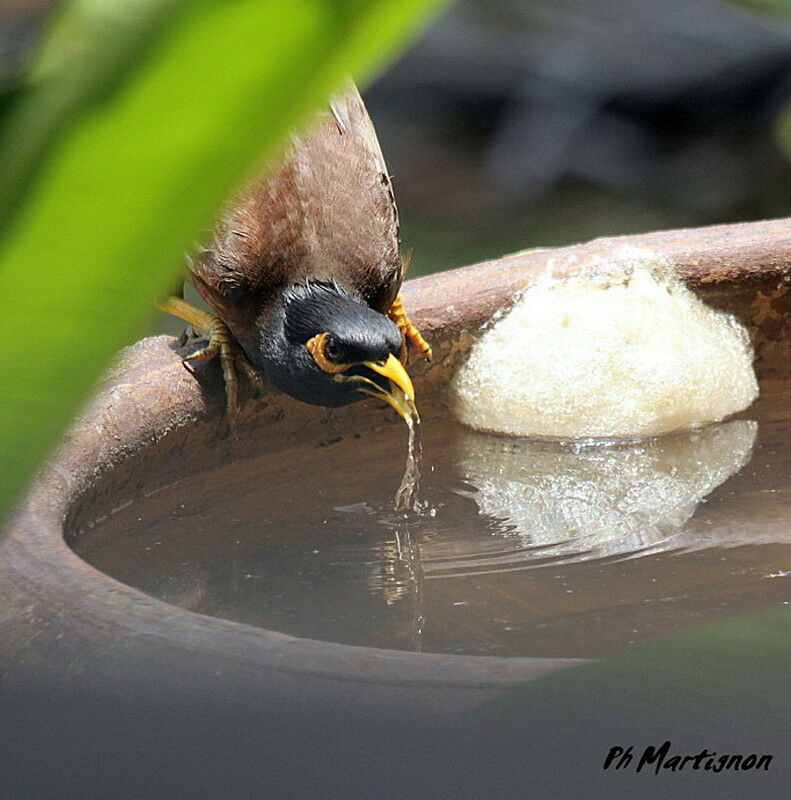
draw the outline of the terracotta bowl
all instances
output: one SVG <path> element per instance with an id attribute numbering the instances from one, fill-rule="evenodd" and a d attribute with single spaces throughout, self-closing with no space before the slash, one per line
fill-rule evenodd
<path id="1" fill-rule="evenodd" d="M 305 406 L 276 393 L 244 404 L 241 422 L 229 437 L 224 434 L 222 385 L 215 364 L 191 374 L 184 368 L 174 339 L 154 336 L 130 347 L 25 499 L 0 546 L 0 664 L 9 685 L 39 685 L 65 692 L 93 691 L 140 697 L 150 694 L 172 698 L 212 697 L 229 708 L 272 710 L 309 706 L 319 709 L 355 708 L 364 714 L 397 710 L 399 715 L 452 717 L 477 706 L 508 686 L 575 664 L 571 659 L 499 658 L 410 653 L 305 640 L 191 612 L 163 603 L 101 574 L 74 554 L 68 544 L 85 520 L 94 519 L 126 498 L 149 492 L 178 474 L 304 442 L 306 458 L 320 442 L 356 434 L 374 437 L 381 427 L 398 423 L 394 416 L 368 403 L 331 411 Z M 432 365 L 411 363 L 427 425 L 442 410 L 443 394 L 453 370 L 470 345 L 474 332 L 550 263 L 556 275 L 579 268 L 626 245 L 650 249 L 671 262 L 688 285 L 709 304 L 734 312 L 751 330 L 757 353 L 756 369 L 762 382 L 781 378 L 791 350 L 788 327 L 791 298 L 791 219 L 606 239 L 555 250 L 535 250 L 408 282 L 404 298 L 412 316 L 436 349 Z"/>

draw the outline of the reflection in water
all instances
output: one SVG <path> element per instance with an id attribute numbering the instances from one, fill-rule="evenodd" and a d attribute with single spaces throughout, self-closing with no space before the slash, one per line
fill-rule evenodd
<path id="1" fill-rule="evenodd" d="M 477 540 L 456 539 L 450 542 L 423 526 L 413 537 L 409 524 L 403 523 L 381 551 L 382 564 L 371 573 L 370 588 L 381 593 L 388 605 L 408 599 L 415 608 L 412 621 L 417 650 L 423 625 L 424 579 L 447 579 L 617 556 L 634 557 L 670 550 L 704 545 L 683 527 L 706 496 L 749 462 L 757 431 L 756 422 L 739 420 L 667 436 L 634 442 L 549 442 L 499 437 L 463 430 L 456 439 L 456 466 L 460 478 L 471 488 L 456 488 L 456 494 L 474 499 L 481 513 L 497 522 L 487 548 Z M 732 528 L 720 529 L 720 541 L 705 540 L 705 546 L 735 544 Z"/>
<path id="2" fill-rule="evenodd" d="M 77 553 L 101 570 L 152 595 L 199 612 L 301 636 L 367 646 L 481 655 L 604 656 L 657 636 L 733 615 L 778 606 L 787 601 L 791 559 L 789 520 L 791 429 L 787 420 L 789 392 L 780 384 L 775 395 L 766 392 L 750 412 L 760 423 L 733 421 L 697 431 L 640 442 L 606 445 L 545 443 L 476 434 L 434 416 L 424 428 L 425 455 L 421 494 L 428 507 L 417 513 L 394 512 L 392 498 L 403 464 L 392 454 L 403 444 L 401 428 L 307 452 L 302 444 L 182 478 L 130 503 L 120 496 L 117 511 L 93 523 L 87 515 L 76 538 Z"/>
<path id="3" fill-rule="evenodd" d="M 621 554 L 643 554 L 689 545 L 679 533 L 702 499 L 749 461 L 757 430 L 756 422 L 739 420 L 713 425 L 703 429 L 633 443 L 617 444 L 586 443 L 566 444 L 497 438 L 470 432 L 458 438 L 459 476 L 476 489 L 467 494 L 474 499 L 481 512 L 505 523 L 538 558 L 561 557 L 587 558 Z"/>
<path id="4" fill-rule="evenodd" d="M 368 582 L 372 592 L 381 594 L 388 606 L 398 603 L 410 603 L 411 611 L 398 635 L 402 639 L 404 632 L 412 644 L 412 649 L 418 652 L 422 651 L 422 636 L 425 619 L 423 613 L 423 574 L 420 545 L 414 540 L 409 525 L 403 524 L 396 529 L 394 539 L 386 542 L 381 551 L 381 565 L 373 570 Z"/>

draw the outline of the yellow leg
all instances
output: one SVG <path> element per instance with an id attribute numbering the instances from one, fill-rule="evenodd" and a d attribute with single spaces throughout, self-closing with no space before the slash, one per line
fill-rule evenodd
<path id="1" fill-rule="evenodd" d="M 418 329 L 410 320 L 404 308 L 400 295 L 398 295 L 391 305 L 387 315 L 397 326 L 404 336 L 405 341 L 411 341 L 417 348 L 423 357 L 427 360 L 431 360 L 432 356 L 432 350 L 430 346 L 423 337 Z"/>
<path id="2" fill-rule="evenodd" d="M 208 340 L 207 346 L 183 360 L 190 361 L 207 359 L 219 355 L 225 384 L 226 398 L 226 407 L 229 418 L 233 419 L 237 412 L 238 385 L 237 370 L 243 371 L 253 385 L 257 395 L 263 389 L 263 380 L 261 374 L 252 366 L 236 343 L 224 322 L 217 316 L 211 314 L 178 297 L 170 297 L 159 306 L 162 310 L 184 320 L 200 331 Z"/>

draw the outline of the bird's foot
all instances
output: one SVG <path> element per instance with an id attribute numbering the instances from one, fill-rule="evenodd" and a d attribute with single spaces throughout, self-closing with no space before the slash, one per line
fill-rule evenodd
<path id="1" fill-rule="evenodd" d="M 183 331 L 178 340 L 179 347 L 184 348 L 201 341 L 206 341 L 206 336 L 193 325 L 188 325 Z"/>
<path id="2" fill-rule="evenodd" d="M 211 314 L 178 297 L 171 297 L 160 305 L 161 309 L 186 321 L 207 341 L 206 346 L 185 358 L 183 362 L 209 359 L 219 355 L 222 368 L 225 386 L 227 415 L 231 421 L 236 417 L 238 410 L 238 386 L 237 371 L 243 372 L 252 385 L 257 397 L 263 390 L 263 376 L 248 360 L 224 322 L 217 316 Z"/>
<path id="3" fill-rule="evenodd" d="M 404 308 L 400 293 L 393 302 L 387 314 L 387 315 L 396 325 L 402 333 L 405 343 L 408 341 L 414 345 L 425 359 L 430 361 L 432 357 L 432 350 L 430 346 L 423 337 L 419 330 L 411 321 Z M 406 355 L 405 351 L 402 355 Z"/>

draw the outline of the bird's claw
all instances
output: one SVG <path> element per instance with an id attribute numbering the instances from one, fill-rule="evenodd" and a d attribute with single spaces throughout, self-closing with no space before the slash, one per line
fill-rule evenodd
<path id="1" fill-rule="evenodd" d="M 182 360 L 186 362 L 203 360 L 219 356 L 224 377 L 227 415 L 231 423 L 238 415 L 238 384 L 237 371 L 243 372 L 252 385 L 255 396 L 259 396 L 263 390 L 264 384 L 262 375 L 249 361 L 239 346 L 225 323 L 217 316 L 208 313 L 179 298 L 171 298 L 161 305 L 162 309 L 187 321 L 197 336 L 191 335 L 188 329 L 183 337 L 185 343 L 200 337 L 208 342 L 205 346 Z"/>
<path id="2" fill-rule="evenodd" d="M 251 385 L 254 397 L 258 397 L 263 394 L 264 386 L 264 381 L 262 373 L 251 364 L 241 349 L 235 346 L 234 349 L 234 364 L 237 369 L 244 373 Z"/>
<path id="3" fill-rule="evenodd" d="M 188 325 L 183 331 L 179 337 L 178 342 L 180 348 L 184 348 L 194 343 L 206 340 L 206 336 L 193 325 Z"/>
<path id="4" fill-rule="evenodd" d="M 387 316 L 394 322 L 401 332 L 404 339 L 404 346 L 401 360 L 404 361 L 406 356 L 406 343 L 411 342 L 426 360 L 431 361 L 432 357 L 432 348 L 424 338 L 417 327 L 411 321 L 404 308 L 400 293 L 393 302 L 388 312 Z"/>

